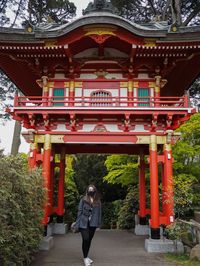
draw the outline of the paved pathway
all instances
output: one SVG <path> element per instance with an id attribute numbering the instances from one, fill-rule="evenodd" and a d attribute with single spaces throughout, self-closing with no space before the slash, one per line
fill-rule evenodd
<path id="1" fill-rule="evenodd" d="M 105 230 L 101 229 L 95 233 L 92 243 L 89 255 L 94 261 L 91 266 L 139 266 L 143 265 L 152 266 L 174 266 L 175 264 L 168 262 L 164 259 L 162 255 L 158 254 L 149 254 L 145 251 L 144 246 L 144 237 L 136 236 L 131 232 L 120 230 Z M 40 251 L 36 256 L 31 266 L 83 266 L 81 247 L 81 234 L 74 234 L 70 232 L 63 236 L 54 236 L 54 247 L 49 251 Z"/>

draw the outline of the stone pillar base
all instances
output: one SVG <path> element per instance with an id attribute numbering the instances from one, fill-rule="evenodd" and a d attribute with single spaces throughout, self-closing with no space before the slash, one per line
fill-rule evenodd
<path id="1" fill-rule="evenodd" d="M 53 234 L 56 234 L 61 235 L 66 234 L 67 230 L 67 224 L 61 223 L 56 223 L 54 224 L 53 225 Z"/>
<path id="2" fill-rule="evenodd" d="M 48 236 L 44 237 L 41 241 L 39 245 L 39 250 L 46 251 L 50 250 L 53 246 L 54 242 L 53 241 L 53 237 L 51 236 Z"/>
<path id="3" fill-rule="evenodd" d="M 135 226 L 135 235 L 139 235 L 137 236 L 142 235 L 140 236 L 145 235 L 149 235 L 150 230 L 148 225 L 141 225 L 139 224 Z"/>
<path id="4" fill-rule="evenodd" d="M 53 224 L 51 223 L 47 225 L 47 236 L 52 236 L 53 234 Z"/>
<path id="5" fill-rule="evenodd" d="M 148 253 L 184 253 L 184 247 L 182 242 L 178 241 L 177 240 L 177 244 L 175 241 L 167 239 L 145 239 L 145 248 Z"/>

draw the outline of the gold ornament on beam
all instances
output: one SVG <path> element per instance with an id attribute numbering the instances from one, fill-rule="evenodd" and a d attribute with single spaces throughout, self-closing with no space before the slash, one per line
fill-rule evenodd
<path id="1" fill-rule="evenodd" d="M 50 134 L 46 134 L 45 136 L 44 143 L 44 150 L 48 150 L 51 149 L 51 135 Z"/>
<path id="2" fill-rule="evenodd" d="M 101 44 L 105 42 L 108 38 L 112 36 L 116 36 L 115 32 L 114 34 L 115 29 L 111 28 L 97 27 L 95 28 L 89 27 L 84 29 L 86 31 L 85 36 L 88 36 L 93 39 L 96 43 Z"/>
<path id="3" fill-rule="evenodd" d="M 157 136 L 155 135 L 151 135 L 150 138 L 150 150 L 153 151 L 157 151 Z"/>

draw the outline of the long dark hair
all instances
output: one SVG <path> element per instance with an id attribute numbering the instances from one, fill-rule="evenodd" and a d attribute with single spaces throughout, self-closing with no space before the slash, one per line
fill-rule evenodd
<path id="1" fill-rule="evenodd" d="M 101 201 L 100 200 L 100 196 L 98 192 L 96 187 L 92 184 L 90 184 L 86 189 L 86 193 L 84 197 L 83 196 L 83 200 L 90 204 L 91 205 L 96 205 L 94 206 L 99 205 L 100 205 Z M 94 199 L 93 203 L 92 203 L 89 195 L 88 194 L 90 186 L 91 188 L 92 186 L 95 192 Z"/>

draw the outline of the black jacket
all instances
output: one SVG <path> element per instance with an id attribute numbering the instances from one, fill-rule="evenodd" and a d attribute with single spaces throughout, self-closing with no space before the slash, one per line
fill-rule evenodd
<path id="1" fill-rule="evenodd" d="M 81 199 L 79 203 L 77 216 L 76 223 L 76 228 L 87 228 L 88 222 L 89 219 L 89 225 L 93 227 L 100 227 L 101 225 L 101 203 L 100 203 L 96 206 L 92 206 L 87 202 L 85 200 Z"/>

